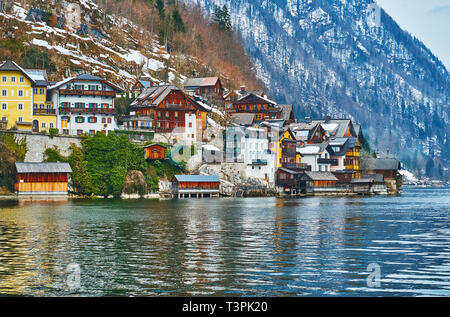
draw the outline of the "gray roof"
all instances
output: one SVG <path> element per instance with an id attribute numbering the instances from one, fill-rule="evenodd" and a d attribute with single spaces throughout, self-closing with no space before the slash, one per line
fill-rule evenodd
<path id="1" fill-rule="evenodd" d="M 278 104 L 278 106 L 282 108 L 281 115 L 280 113 L 280 118 L 285 120 L 289 120 L 292 112 L 293 110 L 293 105 L 291 104 Z"/>
<path id="2" fill-rule="evenodd" d="M 388 157 L 386 158 L 372 158 L 364 159 L 366 160 L 361 159 L 361 168 L 364 170 L 398 170 L 402 167 L 399 160 L 395 158 Z"/>
<path id="3" fill-rule="evenodd" d="M 330 172 L 317 172 L 307 171 L 303 173 L 308 177 L 306 178 L 308 178 L 312 180 L 337 181 L 338 179 Z M 303 176 L 302 177 L 303 179 Z"/>
<path id="4" fill-rule="evenodd" d="M 68 163 L 62 163 L 58 162 L 54 163 L 42 163 L 28 162 L 26 163 L 15 163 L 16 169 L 18 173 L 71 173 L 72 169 Z"/>
<path id="5" fill-rule="evenodd" d="M 281 167 L 277 169 L 285 172 L 286 172 L 290 174 L 301 174 L 304 172 L 300 171 L 295 171 L 287 168 Z"/>
<path id="6" fill-rule="evenodd" d="M 345 134 L 348 127 L 351 123 L 351 120 L 349 119 L 332 119 L 328 120 L 312 120 L 312 123 L 331 124 L 338 124 L 338 126 L 336 129 L 335 137 L 345 137 Z"/>
<path id="7" fill-rule="evenodd" d="M 231 115 L 231 121 L 236 124 L 246 126 L 251 125 L 253 122 L 255 114 L 251 113 L 237 113 Z"/>
<path id="8" fill-rule="evenodd" d="M 174 175 L 174 177 L 177 181 L 182 182 L 220 182 L 220 180 L 218 176 L 212 175 Z"/>
<path id="9" fill-rule="evenodd" d="M 156 107 L 173 91 L 181 91 L 181 89 L 173 85 L 163 85 L 159 86 L 144 88 L 140 95 L 131 103 L 131 108 L 143 108 Z M 188 98 L 194 103 L 206 111 L 208 110 L 199 103 L 194 100 L 187 95 L 184 95 Z"/>
<path id="10" fill-rule="evenodd" d="M 218 79 L 219 81 L 219 77 L 205 77 L 201 78 L 187 78 L 184 83 L 184 87 L 200 87 L 205 86 L 203 87 L 214 86 L 216 83 Z"/>
<path id="11" fill-rule="evenodd" d="M 13 61 L 8 59 L 4 63 L 0 65 L 0 71 L 17 71 L 22 73 L 33 83 L 35 83 L 34 79 L 21 67 Z"/>
<path id="12" fill-rule="evenodd" d="M 89 74 L 82 74 L 78 76 L 74 79 L 81 80 L 97 80 L 102 81 L 103 79 L 97 76 Z"/>

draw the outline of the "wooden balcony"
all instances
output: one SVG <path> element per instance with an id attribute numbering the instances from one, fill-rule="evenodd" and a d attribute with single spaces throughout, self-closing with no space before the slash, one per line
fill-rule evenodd
<path id="1" fill-rule="evenodd" d="M 338 161 L 337 159 L 323 158 L 318 158 L 317 161 L 318 164 L 331 164 L 332 166 L 336 166 L 338 165 Z"/>
<path id="2" fill-rule="evenodd" d="M 70 113 L 70 112 L 74 113 L 78 113 L 97 114 L 115 114 L 115 108 L 87 108 L 63 107 L 59 107 L 59 112 L 62 113 Z"/>
<path id="3" fill-rule="evenodd" d="M 64 89 L 59 89 L 60 95 L 70 95 L 89 96 L 112 97 L 116 97 L 116 92 L 114 91 L 93 90 L 84 90 Z"/>
<path id="4" fill-rule="evenodd" d="M 33 109 L 33 115 L 56 115 L 56 109 L 38 108 L 37 109 Z"/>
<path id="5" fill-rule="evenodd" d="M 311 166 L 305 163 L 282 163 L 282 167 L 292 170 L 302 170 L 309 171 L 311 170 Z"/>

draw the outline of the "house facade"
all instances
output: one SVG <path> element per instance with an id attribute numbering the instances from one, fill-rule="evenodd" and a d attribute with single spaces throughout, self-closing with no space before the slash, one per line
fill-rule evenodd
<path id="1" fill-rule="evenodd" d="M 221 81 L 219 77 L 205 77 L 201 78 L 187 78 L 183 85 L 186 93 L 192 96 L 194 95 L 203 96 L 213 95 L 223 99 L 223 91 L 224 93 L 223 87 Z"/>
<path id="2" fill-rule="evenodd" d="M 38 132 L 42 130 L 48 130 L 49 128 L 56 127 L 56 114 L 52 103 L 47 100 L 47 80 L 45 70 L 25 70 L 12 60 L 8 60 L 0 66 L 0 129 L 10 129 L 15 127 L 19 130 L 32 131 Z"/>
<path id="3" fill-rule="evenodd" d="M 154 131 L 156 133 L 175 133 L 187 143 L 203 140 L 204 133 L 207 126 L 207 114 L 208 110 L 185 93 L 180 89 L 175 86 L 169 85 L 147 87 L 130 106 L 130 114 L 128 118 L 124 120 L 123 128 L 137 130 L 141 129 Z"/>
<path id="4" fill-rule="evenodd" d="M 116 94 L 122 92 L 121 88 L 99 77 L 87 74 L 83 74 L 57 83 L 49 88 L 53 103 L 58 108 L 57 113 L 57 126 L 60 133 L 68 135 L 80 135 L 84 133 L 88 133 L 92 135 L 99 131 L 107 133 L 118 128 L 114 117 L 115 113 L 114 101 Z"/>

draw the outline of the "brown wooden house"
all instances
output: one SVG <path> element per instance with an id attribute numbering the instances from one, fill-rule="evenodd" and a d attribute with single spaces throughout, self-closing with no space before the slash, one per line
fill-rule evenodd
<path id="1" fill-rule="evenodd" d="M 179 198 L 204 197 L 210 197 L 219 195 L 220 180 L 217 176 L 211 175 L 175 175 L 172 179 L 172 192 L 174 196 Z"/>
<path id="2" fill-rule="evenodd" d="M 124 127 L 130 129 L 147 129 L 155 131 L 157 133 L 170 133 L 176 128 L 183 128 L 190 136 L 194 134 L 199 134 L 203 135 L 207 125 L 207 109 L 177 87 L 172 85 L 165 85 L 146 88 L 134 102 L 129 107 L 130 117 L 124 120 Z"/>
<path id="3" fill-rule="evenodd" d="M 72 171 L 70 165 L 67 163 L 61 163 L 17 163 L 15 164 L 17 175 L 15 186 L 15 190 L 18 195 L 67 195 L 68 191 L 68 176 Z"/>
<path id="4" fill-rule="evenodd" d="M 141 79 L 136 81 L 136 83 L 131 87 L 131 91 L 135 93 L 141 93 L 144 89 L 155 86 L 156 85 L 154 81 L 148 78 L 143 78 Z"/>
<path id="5" fill-rule="evenodd" d="M 201 96 L 206 96 L 209 94 L 213 94 L 220 98 L 223 98 L 223 87 L 221 81 L 219 77 L 205 77 L 201 78 L 188 78 L 184 83 L 184 90 L 189 94 L 193 95 L 193 94 Z"/>
<path id="6" fill-rule="evenodd" d="M 331 192 L 336 191 L 336 184 L 338 180 L 331 172 L 316 172 L 308 171 L 300 176 L 300 187 L 303 192 Z"/>
<path id="7" fill-rule="evenodd" d="M 160 144 L 154 143 L 143 147 L 145 152 L 144 155 L 145 155 L 145 159 L 156 160 L 160 160 L 165 159 L 165 152 L 166 146 Z"/>

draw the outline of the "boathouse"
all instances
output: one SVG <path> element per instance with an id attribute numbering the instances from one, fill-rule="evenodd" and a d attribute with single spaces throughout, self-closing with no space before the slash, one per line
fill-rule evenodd
<path id="1" fill-rule="evenodd" d="M 220 179 L 216 176 L 212 175 L 175 175 L 172 179 L 172 192 L 174 197 L 183 198 L 191 198 L 193 197 L 198 198 L 219 196 Z"/>
<path id="2" fill-rule="evenodd" d="M 165 152 L 166 146 L 160 144 L 154 143 L 143 147 L 144 148 L 145 154 L 145 159 L 156 160 L 160 160 L 165 159 Z"/>
<path id="3" fill-rule="evenodd" d="M 336 184 L 338 180 L 331 172 L 306 171 L 299 177 L 300 183 L 300 188 L 304 193 L 308 193 L 313 192 L 313 193 L 320 192 L 337 192 Z"/>
<path id="4" fill-rule="evenodd" d="M 68 191 L 68 176 L 72 171 L 70 165 L 66 163 L 55 162 L 57 163 L 17 163 L 15 164 L 17 175 L 15 186 L 15 190 L 18 195 L 67 195 Z"/>

